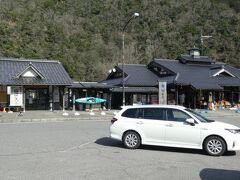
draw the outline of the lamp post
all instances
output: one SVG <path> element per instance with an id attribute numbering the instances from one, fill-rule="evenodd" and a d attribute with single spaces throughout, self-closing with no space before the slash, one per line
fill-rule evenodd
<path id="1" fill-rule="evenodd" d="M 203 52 L 203 43 L 205 39 L 208 39 L 212 37 L 213 36 L 205 35 L 207 36 L 202 35 L 202 32 L 201 34 L 201 45 L 202 57 L 204 55 Z"/>
<path id="2" fill-rule="evenodd" d="M 127 21 L 122 30 L 122 94 L 123 98 L 122 101 L 122 105 L 125 106 L 125 89 L 124 74 L 124 51 L 125 41 L 124 43 L 125 37 L 125 30 L 127 26 L 130 22 L 130 21 L 136 17 L 140 16 L 139 15 L 139 13 L 135 12 L 137 13 L 134 13 L 128 21 Z"/>

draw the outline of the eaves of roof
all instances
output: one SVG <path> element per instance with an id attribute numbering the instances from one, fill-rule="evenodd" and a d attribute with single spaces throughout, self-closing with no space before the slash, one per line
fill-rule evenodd
<path id="1" fill-rule="evenodd" d="M 125 87 L 124 90 L 126 92 L 141 93 L 156 93 L 158 92 L 158 88 L 154 87 Z M 112 92 L 121 92 L 123 91 L 122 87 L 116 87 L 112 89 Z"/>
<path id="2" fill-rule="evenodd" d="M 193 82 L 192 81 L 191 86 L 196 89 L 207 90 L 222 90 L 223 88 L 216 83 L 206 83 L 202 82 L 204 83 L 198 82 Z"/>
<path id="3" fill-rule="evenodd" d="M 105 83 L 95 82 L 72 82 L 74 83 L 70 86 L 69 87 L 69 88 L 84 89 L 90 89 L 94 88 L 101 89 L 108 89 L 114 87 L 114 86 L 109 85 Z"/>

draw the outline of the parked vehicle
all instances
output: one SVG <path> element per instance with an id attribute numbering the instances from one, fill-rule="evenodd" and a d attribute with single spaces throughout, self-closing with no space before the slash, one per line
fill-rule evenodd
<path id="1" fill-rule="evenodd" d="M 110 137 L 122 141 L 125 147 L 131 149 L 135 149 L 140 147 L 140 145 L 151 145 L 186 148 L 201 149 L 205 150 L 209 155 L 216 156 L 222 155 L 227 151 L 233 151 L 240 150 L 240 128 L 230 124 L 210 120 L 191 110 L 181 106 L 169 105 L 145 105 L 141 106 L 123 106 L 121 111 L 111 120 L 110 133 Z"/>

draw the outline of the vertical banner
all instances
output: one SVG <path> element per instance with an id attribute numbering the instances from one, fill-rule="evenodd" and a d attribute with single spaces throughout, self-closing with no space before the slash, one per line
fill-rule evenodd
<path id="1" fill-rule="evenodd" d="M 240 85 L 238 88 L 238 103 L 240 103 Z"/>
<path id="2" fill-rule="evenodd" d="M 60 96 L 59 91 L 59 87 L 55 86 L 53 92 L 53 98 L 54 102 L 60 102 Z"/>
<path id="3" fill-rule="evenodd" d="M 10 93 L 11 91 L 10 98 L 10 106 L 23 106 L 23 88 L 20 86 L 11 86 L 11 90 Z"/>
<path id="4" fill-rule="evenodd" d="M 165 82 L 159 81 L 159 104 L 167 104 L 167 83 Z"/>
<path id="5" fill-rule="evenodd" d="M 1 107 L 1 103 L 6 104 L 7 102 L 7 93 L 6 95 L 7 90 L 7 86 L 2 85 L 2 87 L 0 84 L 0 105 Z"/>

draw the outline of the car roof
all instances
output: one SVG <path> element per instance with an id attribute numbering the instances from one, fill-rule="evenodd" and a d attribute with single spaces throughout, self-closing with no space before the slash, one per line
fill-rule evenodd
<path id="1" fill-rule="evenodd" d="M 155 104 L 153 105 L 130 105 L 120 107 L 123 109 L 138 108 L 171 108 L 178 109 L 182 110 L 187 108 L 186 107 L 177 105 L 161 105 Z"/>

